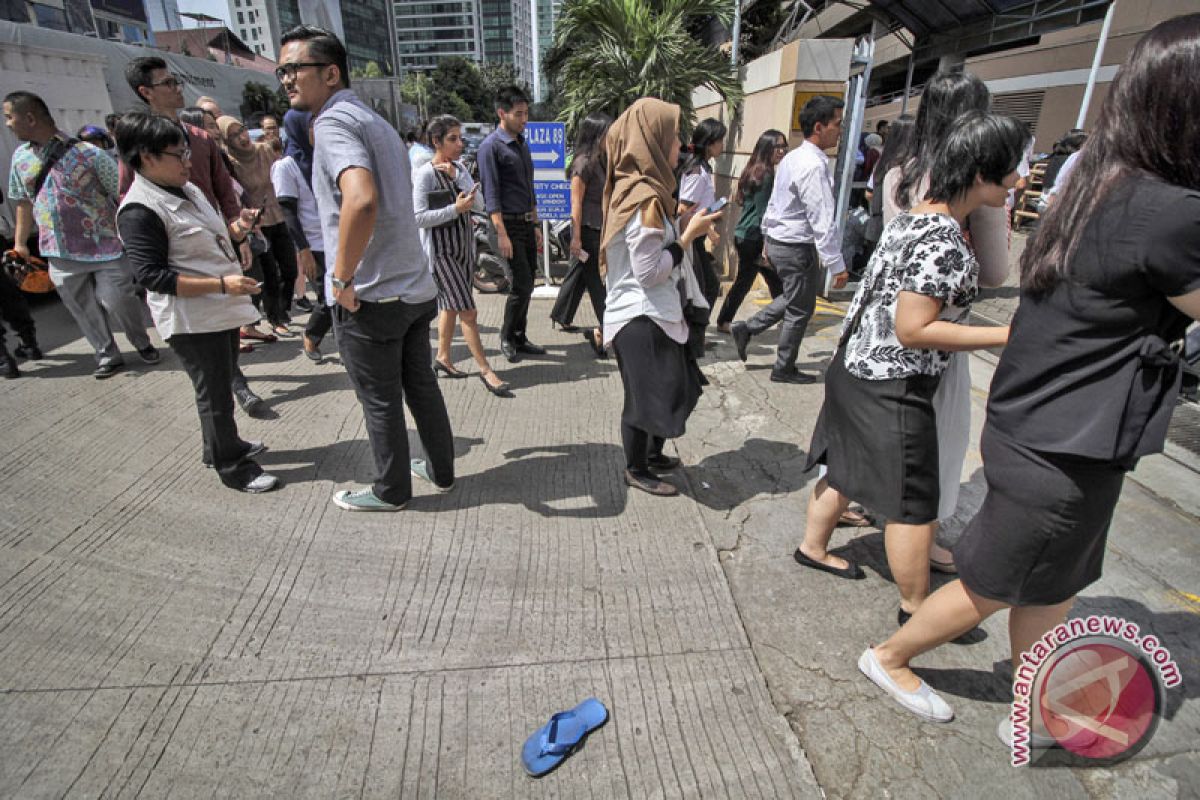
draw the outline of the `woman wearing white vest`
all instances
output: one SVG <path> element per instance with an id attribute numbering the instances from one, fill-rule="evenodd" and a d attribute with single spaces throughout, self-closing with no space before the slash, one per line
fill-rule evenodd
<path id="1" fill-rule="evenodd" d="M 603 323 L 604 344 L 613 344 L 625 393 L 621 429 L 626 461 L 625 482 L 630 486 L 657 496 L 674 496 L 679 490 L 659 477 L 679 465 L 679 461 L 662 453 L 664 439 L 682 436 L 687 419 L 699 399 L 703 379 L 694 358 L 688 353 L 689 326 L 684 311 L 684 296 L 700 307 L 707 307 L 694 274 L 685 276 L 684 249 L 710 232 L 720 214 L 695 213 L 682 235 L 666 210 L 675 208 L 675 163 L 678 150 L 679 107 L 654 98 L 644 98 L 634 103 L 612 124 L 607 137 L 608 162 L 605 192 L 606 211 L 601 243 L 601 271 L 606 274 L 608 292 Z"/>
<path id="2" fill-rule="evenodd" d="M 182 129 L 173 120 L 142 113 L 129 113 L 122 118 L 115 131 L 121 156 L 137 174 L 118 211 L 118 229 L 138 281 L 148 292 L 147 301 L 160 334 L 176 353 L 193 383 L 202 430 L 205 463 L 214 466 L 223 484 L 244 492 L 261 493 L 278 487 L 278 478 L 265 473 L 252 457 L 266 449 L 262 443 L 242 441 L 234 421 L 234 400 L 230 387 L 236 366 L 239 326 L 253 323 L 259 317 L 248 296 L 260 291 L 253 279 L 243 275 L 233 239 L 242 240 L 247 234 L 238 220 L 228 227 L 199 190 L 189 182 L 190 152 Z"/>

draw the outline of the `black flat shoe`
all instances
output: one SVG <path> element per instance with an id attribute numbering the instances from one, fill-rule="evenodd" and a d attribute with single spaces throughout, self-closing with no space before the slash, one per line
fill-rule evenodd
<path id="1" fill-rule="evenodd" d="M 514 397 L 512 392 L 508 383 L 503 382 L 498 386 L 494 386 L 489 383 L 485 375 L 480 374 L 479 377 L 487 390 L 492 394 L 499 397 L 508 398 Z"/>
<path id="2" fill-rule="evenodd" d="M 848 561 L 848 566 L 844 569 L 839 569 L 810 558 L 799 549 L 794 552 L 794 559 L 803 566 L 828 573 L 843 578 L 857 580 L 865 578 L 865 574 L 861 568 L 853 562 Z"/>
<path id="3" fill-rule="evenodd" d="M 467 374 L 450 365 L 445 364 L 435 359 L 433 363 L 433 368 L 436 373 L 440 373 L 452 378 L 465 378 Z"/>
<path id="4" fill-rule="evenodd" d="M 795 370 L 778 372 L 772 371 L 770 378 L 770 382 L 804 385 L 816 383 L 816 378 L 812 375 Z"/>
<path id="5" fill-rule="evenodd" d="M 587 328 L 582 331 L 584 337 L 598 359 L 607 359 L 607 352 L 603 344 L 598 344 L 596 338 L 597 328 Z"/>
<path id="6" fill-rule="evenodd" d="M 527 341 L 516 343 L 515 348 L 518 353 L 532 355 L 542 355 L 546 354 L 546 349 Z"/>
<path id="7" fill-rule="evenodd" d="M 648 466 L 653 470 L 657 472 L 665 472 L 673 470 L 681 465 L 681 460 L 677 458 L 668 456 L 664 454 L 659 454 L 655 456 L 651 456 L 648 460 Z"/>
<path id="8" fill-rule="evenodd" d="M 552 320 L 552 324 L 557 326 L 560 331 L 567 333 L 575 333 L 583 330 L 574 324 L 567 323 L 563 323 Z"/>
<path id="9" fill-rule="evenodd" d="M 510 341 L 503 340 L 500 344 L 500 349 L 505 358 L 511 363 L 519 362 L 520 358 L 516 345 Z"/>

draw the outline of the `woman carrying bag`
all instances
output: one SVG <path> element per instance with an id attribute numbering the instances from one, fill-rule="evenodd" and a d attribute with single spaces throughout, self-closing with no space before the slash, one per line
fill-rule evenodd
<path id="1" fill-rule="evenodd" d="M 448 114 L 431 119 L 426 129 L 435 152 L 432 160 L 416 169 L 413 176 L 413 207 L 423 246 L 438 288 L 438 347 L 433 366 L 435 372 L 454 378 L 467 377 L 451 361 L 451 347 L 456 320 L 460 321 L 465 341 L 480 371 L 479 376 L 488 392 L 501 397 L 513 397 L 510 388 L 494 371 L 486 357 L 479 333 L 471 276 L 476 258 L 475 241 L 469 214 L 475 199 L 477 186 L 459 159 L 464 148 L 459 120 Z"/>

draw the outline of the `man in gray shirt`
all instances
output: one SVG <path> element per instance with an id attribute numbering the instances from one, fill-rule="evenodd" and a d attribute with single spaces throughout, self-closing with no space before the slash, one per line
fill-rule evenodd
<path id="1" fill-rule="evenodd" d="M 350 511 L 394 511 L 402 509 L 412 495 L 411 475 L 424 478 L 445 492 L 454 484 L 453 438 L 446 408 L 430 363 L 429 325 L 436 315 L 437 289 L 426 263 L 414 217 L 408 153 L 395 130 L 350 90 L 345 47 L 336 36 L 320 28 L 301 25 L 284 35 L 276 72 L 293 108 L 315 113 L 313 183 L 327 254 L 332 254 L 332 268 L 327 270 L 325 291 L 332 313 L 339 351 L 363 409 L 377 473 L 373 486 L 356 491 L 335 492 L 333 503 Z M 428 458 L 409 461 L 408 439 L 402 399 L 409 407 Z"/>

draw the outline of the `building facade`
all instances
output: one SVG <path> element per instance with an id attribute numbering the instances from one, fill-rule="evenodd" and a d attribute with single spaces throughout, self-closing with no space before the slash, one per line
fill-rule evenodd
<path id="1" fill-rule="evenodd" d="M 458 56 L 480 63 L 483 59 L 480 8 L 478 0 L 399 0 L 393 4 L 395 19 L 395 31 L 398 67 L 400 71 L 428 71 L 434 69 L 443 58 Z"/>
<path id="2" fill-rule="evenodd" d="M 275 0 L 228 0 L 231 28 L 240 39 L 255 53 L 273 61 L 277 59 L 278 44 L 281 33 Z"/>
<path id="3" fill-rule="evenodd" d="M 141 0 L 16 0 L 0 3 L 0 19 L 18 23 L 32 24 L 44 28 L 89 36 L 130 44 L 154 44 L 154 39 L 146 8 Z"/>
<path id="4" fill-rule="evenodd" d="M 177 30 L 183 28 L 177 0 L 144 0 L 148 23 L 152 31 Z"/>
<path id="5" fill-rule="evenodd" d="M 483 57 L 486 62 L 511 63 L 521 81 L 533 85 L 535 77 L 532 0 L 480 0 L 483 40 Z"/>
<path id="6" fill-rule="evenodd" d="M 393 75 L 396 62 L 394 54 L 394 24 L 391 0 L 353 0 L 341 4 L 341 17 L 345 35 L 344 42 L 348 52 L 351 70 L 365 69 L 373 61 L 385 75 Z"/>

